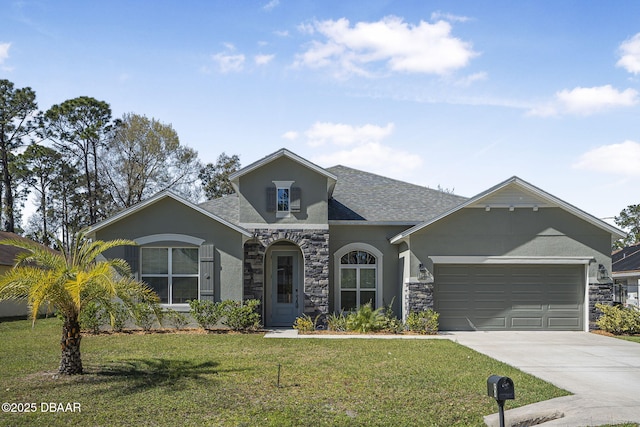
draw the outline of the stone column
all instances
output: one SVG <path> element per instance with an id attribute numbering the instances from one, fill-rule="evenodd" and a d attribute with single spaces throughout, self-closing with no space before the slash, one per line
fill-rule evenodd
<path id="1" fill-rule="evenodd" d="M 404 294 L 403 308 L 403 319 L 406 320 L 406 318 L 410 312 L 417 312 L 424 311 L 430 308 L 433 309 L 433 284 L 418 282 L 409 282 L 404 283 L 403 296 Z"/>

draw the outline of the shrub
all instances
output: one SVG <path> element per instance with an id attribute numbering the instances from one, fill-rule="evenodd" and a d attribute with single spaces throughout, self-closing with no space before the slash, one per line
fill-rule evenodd
<path id="1" fill-rule="evenodd" d="M 338 314 L 331 313 L 327 317 L 327 328 L 332 331 L 343 332 L 347 330 L 346 317 L 342 311 Z"/>
<path id="2" fill-rule="evenodd" d="M 294 323 L 293 328 L 299 331 L 299 332 L 306 333 L 314 331 L 316 326 L 312 318 L 308 314 L 304 314 L 300 317 L 297 317 Z"/>
<path id="3" fill-rule="evenodd" d="M 406 324 L 406 328 L 410 331 L 419 333 L 432 335 L 438 333 L 438 322 L 439 314 L 432 309 L 428 309 L 420 312 L 411 312 L 407 317 Z"/>
<path id="4" fill-rule="evenodd" d="M 189 322 L 188 318 L 185 314 L 170 308 L 164 311 L 163 319 L 167 319 L 170 324 L 174 326 L 175 329 L 184 329 Z"/>
<path id="5" fill-rule="evenodd" d="M 145 331 L 147 331 L 151 329 L 157 317 L 155 308 L 152 304 L 140 302 L 133 304 L 132 308 L 132 312 L 135 324 L 141 328 Z"/>
<path id="6" fill-rule="evenodd" d="M 112 301 L 109 305 L 107 309 L 110 320 L 111 327 L 113 331 L 118 332 L 122 331 L 124 328 L 128 319 L 130 318 L 130 313 L 122 303 L 117 301 Z"/>
<path id="7" fill-rule="evenodd" d="M 596 321 L 596 325 L 602 330 L 616 335 L 627 334 L 631 335 L 636 334 L 640 334 L 640 310 L 632 306 L 625 308 L 621 306 L 612 306 L 598 303 L 595 307 L 603 313 Z"/>
<path id="8" fill-rule="evenodd" d="M 224 307 L 223 303 L 214 303 L 213 301 L 203 300 L 189 300 L 190 310 L 190 314 L 203 329 L 209 329 L 216 325 L 223 315 Z"/>
<path id="9" fill-rule="evenodd" d="M 257 330 L 261 328 L 261 322 L 260 315 L 257 310 L 260 304 L 260 301 L 256 299 L 251 299 L 243 302 L 228 300 L 222 303 L 224 308 L 223 312 L 225 318 L 222 323 L 235 331 L 240 331 Z"/>
<path id="10" fill-rule="evenodd" d="M 346 330 L 364 333 L 381 330 L 384 326 L 384 319 L 383 308 L 373 309 L 370 303 L 361 305 L 357 311 L 349 314 L 346 320 Z"/>
<path id="11" fill-rule="evenodd" d="M 384 306 L 382 311 L 384 317 L 382 330 L 397 334 L 404 332 L 405 327 L 404 323 L 399 319 L 395 315 L 392 308 L 393 303 L 394 299 L 393 298 L 390 304 Z"/>
<path id="12" fill-rule="evenodd" d="M 95 301 L 91 301 L 82 307 L 79 316 L 79 320 L 81 328 L 90 330 L 92 333 L 96 334 L 100 332 L 100 328 L 108 323 L 108 316 L 106 310 L 101 304 Z"/>

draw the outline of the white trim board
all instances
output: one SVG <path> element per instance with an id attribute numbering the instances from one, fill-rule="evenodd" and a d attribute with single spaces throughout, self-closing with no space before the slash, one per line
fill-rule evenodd
<path id="1" fill-rule="evenodd" d="M 543 256 L 466 256 L 429 256 L 434 264 L 536 264 L 540 265 L 545 264 L 560 264 L 564 265 L 571 264 L 588 264 L 595 259 L 592 257 L 565 257 Z"/>

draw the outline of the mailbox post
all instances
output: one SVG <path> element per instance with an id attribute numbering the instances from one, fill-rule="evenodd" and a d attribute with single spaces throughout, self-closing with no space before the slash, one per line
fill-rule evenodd
<path id="1" fill-rule="evenodd" d="M 504 404 L 505 400 L 511 400 L 515 399 L 514 384 L 510 378 L 496 375 L 491 375 L 487 380 L 487 392 L 488 396 L 493 398 L 497 401 L 499 408 L 500 427 L 505 427 L 504 414 Z"/>

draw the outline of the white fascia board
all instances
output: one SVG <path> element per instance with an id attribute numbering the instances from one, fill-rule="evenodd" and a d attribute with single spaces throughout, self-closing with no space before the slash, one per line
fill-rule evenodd
<path id="1" fill-rule="evenodd" d="M 519 186 L 533 193 L 537 196 L 545 200 L 602 229 L 610 233 L 614 241 L 618 239 L 626 237 L 626 233 L 564 201 L 515 176 L 467 200 L 461 204 L 433 219 L 417 225 L 406 231 L 395 236 L 390 239 L 391 244 L 398 243 L 404 240 L 411 234 L 431 225 L 448 216 L 460 210 L 478 202 L 484 198 L 496 192 L 509 185 L 514 184 Z"/>
<path id="2" fill-rule="evenodd" d="M 636 277 L 640 277 L 640 270 L 635 270 L 637 271 L 632 271 L 612 272 L 611 274 L 613 279 L 614 278 L 621 278 Z"/>
<path id="3" fill-rule="evenodd" d="M 229 175 L 229 180 L 233 183 L 237 183 L 238 178 L 279 158 L 284 156 L 293 160 L 318 173 L 325 176 L 329 179 L 328 190 L 334 186 L 337 180 L 336 176 L 317 165 L 284 148 L 283 148 L 239 170 Z"/>
<path id="4" fill-rule="evenodd" d="M 544 256 L 428 256 L 436 264 L 521 264 L 544 265 L 552 264 L 565 265 L 569 264 L 582 265 L 586 265 L 595 260 L 593 257 L 566 257 Z"/>
<path id="5" fill-rule="evenodd" d="M 416 225 L 415 221 L 411 222 L 401 221 L 377 221 L 355 220 L 329 220 L 328 223 L 330 225 L 338 225 L 361 226 L 404 226 L 411 227 Z"/>
<path id="6" fill-rule="evenodd" d="M 168 190 L 157 193 L 157 194 L 146 200 L 126 209 L 111 217 L 94 225 L 89 228 L 89 233 L 93 234 L 102 229 L 142 210 L 168 197 L 228 227 L 248 237 L 253 236 L 250 232 L 216 215 L 211 213 L 188 201 Z"/>
<path id="7" fill-rule="evenodd" d="M 272 223 L 268 224 L 264 223 L 240 223 L 241 226 L 246 229 L 277 230 L 329 230 L 328 224 L 301 224 L 279 223 Z"/>

